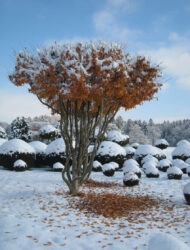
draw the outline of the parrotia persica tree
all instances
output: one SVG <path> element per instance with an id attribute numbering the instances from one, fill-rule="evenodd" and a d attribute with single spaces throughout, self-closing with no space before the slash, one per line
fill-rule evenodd
<path id="1" fill-rule="evenodd" d="M 59 44 L 55 43 L 48 47 L 38 50 L 34 53 L 28 53 L 25 49 L 16 55 L 16 62 L 14 72 L 8 76 L 15 85 L 20 86 L 25 84 L 29 84 L 29 91 L 36 95 L 41 102 L 51 109 L 53 113 L 59 113 L 61 118 L 60 123 L 61 133 L 65 143 L 66 151 L 66 160 L 65 167 L 62 173 L 62 178 L 68 186 L 71 194 L 76 194 L 83 183 L 88 179 L 92 169 L 92 164 L 98 148 L 101 142 L 107 126 L 111 122 L 118 110 L 122 107 L 127 110 L 133 108 L 144 101 L 152 99 L 161 86 L 156 80 L 160 75 L 159 66 L 151 66 L 150 61 L 143 57 L 139 56 L 132 58 L 125 50 L 123 46 L 113 43 L 106 43 L 102 41 L 96 43 L 90 42 L 89 43 Z M 94 142 L 93 148 L 89 153 L 89 145 Z"/>

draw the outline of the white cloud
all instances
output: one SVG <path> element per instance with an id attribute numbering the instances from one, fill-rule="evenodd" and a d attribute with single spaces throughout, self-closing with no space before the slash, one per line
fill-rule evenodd
<path id="1" fill-rule="evenodd" d="M 19 116 L 32 117 L 40 115 L 50 114 L 50 110 L 49 110 L 38 101 L 37 97 L 31 94 L 27 93 L 27 89 L 25 93 L 23 93 L 22 89 L 19 93 L 19 91 L 15 91 L 15 88 L 11 88 L 7 89 L 0 89 L 0 120 L 3 121 L 10 122 L 14 119 Z"/>

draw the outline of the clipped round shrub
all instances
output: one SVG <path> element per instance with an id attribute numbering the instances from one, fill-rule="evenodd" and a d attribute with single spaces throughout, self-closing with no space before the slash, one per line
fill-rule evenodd
<path id="1" fill-rule="evenodd" d="M 20 160 L 16 160 L 13 165 L 13 170 L 18 171 L 24 171 L 28 169 L 28 167 L 26 163 L 27 162 L 22 161 L 24 160 L 18 159 Z"/>
<path id="2" fill-rule="evenodd" d="M 187 169 L 187 173 L 190 178 L 190 166 L 188 166 Z"/>
<path id="3" fill-rule="evenodd" d="M 155 145 L 157 147 L 161 149 L 166 149 L 169 145 L 169 143 L 164 139 L 157 139 Z"/>
<path id="4" fill-rule="evenodd" d="M 0 138 L 0 146 L 8 140 L 4 139 Z"/>
<path id="5" fill-rule="evenodd" d="M 165 172 L 166 172 L 168 168 L 172 166 L 172 164 L 170 160 L 168 159 L 162 159 L 164 160 L 160 160 L 157 164 L 157 167 L 160 171 Z"/>
<path id="6" fill-rule="evenodd" d="M 31 145 L 35 152 L 35 166 L 37 167 L 41 167 L 45 165 L 45 151 L 47 147 L 47 145 L 46 144 L 39 141 L 33 141 L 29 143 L 30 147 Z"/>
<path id="7" fill-rule="evenodd" d="M 135 153 L 135 158 L 139 163 L 140 164 L 141 164 L 141 160 L 146 156 L 148 155 L 152 155 L 153 156 L 159 160 L 165 159 L 166 157 L 166 156 L 162 150 L 158 148 L 151 145 L 139 145 Z"/>
<path id="8" fill-rule="evenodd" d="M 105 176 L 112 177 L 114 175 L 115 171 L 115 166 L 113 164 L 109 163 L 105 164 L 102 166 L 103 175 L 104 174 Z"/>
<path id="9" fill-rule="evenodd" d="M 114 167 L 115 172 L 116 171 L 120 169 L 119 166 L 119 164 L 115 162 L 110 162 L 110 165 L 111 163 Z"/>
<path id="10" fill-rule="evenodd" d="M 151 178 L 158 178 L 159 176 L 159 172 L 157 168 L 153 165 L 151 165 L 147 166 L 144 170 L 146 175 L 146 177 Z"/>
<path id="11" fill-rule="evenodd" d="M 180 180 L 182 177 L 183 173 L 178 167 L 174 166 L 173 166 L 169 168 L 168 167 L 167 173 L 168 179 L 173 179 Z"/>
<path id="12" fill-rule="evenodd" d="M 133 147 L 129 146 L 125 146 L 124 148 L 126 152 L 126 159 L 132 159 L 134 155 L 135 151 L 135 149 Z"/>
<path id="13" fill-rule="evenodd" d="M 95 160 L 99 161 L 101 164 L 105 164 L 113 161 L 114 162 L 118 163 L 120 168 L 123 166 L 123 163 L 126 158 L 126 153 L 123 147 L 122 147 L 116 143 L 109 141 L 103 141 L 100 145 L 96 155 Z"/>
<path id="14" fill-rule="evenodd" d="M 134 148 L 136 150 L 138 148 L 139 144 L 140 143 L 132 143 L 130 146 Z"/>
<path id="15" fill-rule="evenodd" d="M 35 157 L 35 152 L 33 148 L 27 143 L 24 141 L 20 139 L 13 139 L 3 143 L 0 147 L 0 165 L 4 166 L 4 167 L 9 169 L 13 169 L 13 165 L 15 161 L 19 159 L 25 161 L 28 167 L 34 165 Z"/>
<path id="16" fill-rule="evenodd" d="M 141 163 L 142 165 L 148 162 L 150 162 L 156 166 L 158 162 L 158 159 L 153 156 L 149 154 L 145 156 L 141 161 Z"/>
<path id="17" fill-rule="evenodd" d="M 53 167 L 53 164 L 57 162 L 61 162 L 64 166 L 66 162 L 65 145 L 64 140 L 63 141 L 62 137 L 51 142 L 47 147 L 45 151 L 45 155 L 46 159 L 45 160 L 47 165 L 50 165 L 48 166 Z"/>
<path id="18" fill-rule="evenodd" d="M 131 187 L 139 184 L 139 180 L 138 176 L 134 173 L 132 172 L 128 172 L 130 173 L 125 174 L 123 178 L 123 184 L 126 186 Z"/>
<path id="19" fill-rule="evenodd" d="M 39 136 L 41 140 L 46 142 L 48 143 L 55 140 L 56 139 L 60 136 L 60 134 L 58 130 L 59 129 L 57 129 L 53 126 L 49 124 L 48 125 L 44 125 L 44 126 L 40 128 L 39 132 Z"/>
<path id="20" fill-rule="evenodd" d="M 182 140 L 178 142 L 177 146 L 172 153 L 172 158 L 175 159 L 180 159 L 184 161 L 186 161 L 189 157 L 190 159 L 190 143 L 186 140 Z"/>
<path id="21" fill-rule="evenodd" d="M 120 131 L 116 130 L 112 130 L 107 133 L 107 136 L 106 140 L 118 143 L 120 146 L 124 146 L 128 144 L 129 142 L 129 136 L 127 135 L 123 135 Z"/>
<path id="22" fill-rule="evenodd" d="M 188 204 L 190 204 L 190 182 L 188 183 L 184 186 L 183 192 L 185 199 Z"/>
<path id="23" fill-rule="evenodd" d="M 187 170 L 187 168 L 189 165 L 182 160 L 180 159 L 176 159 L 172 161 L 173 165 L 174 166 L 175 166 L 182 170 L 182 172 L 186 174 Z"/>
<path id="24" fill-rule="evenodd" d="M 131 172 L 136 174 L 138 177 L 139 178 L 141 178 L 141 173 L 142 175 L 140 168 L 139 169 L 139 164 L 137 163 L 138 162 L 132 159 L 128 159 L 130 160 L 126 160 L 123 165 L 123 171 L 124 175 L 125 175 Z"/>
<path id="25" fill-rule="evenodd" d="M 62 172 L 63 168 L 64 170 L 64 165 L 59 162 L 57 162 L 53 164 L 53 166 L 52 170 L 55 172 Z"/>
<path id="26" fill-rule="evenodd" d="M 98 161 L 94 161 L 93 164 L 93 166 L 92 171 L 97 172 L 102 172 L 102 164 L 99 162 Z"/>
<path id="27" fill-rule="evenodd" d="M 2 139 L 6 139 L 7 137 L 7 133 L 6 135 L 5 129 L 0 126 L 0 138 Z"/>

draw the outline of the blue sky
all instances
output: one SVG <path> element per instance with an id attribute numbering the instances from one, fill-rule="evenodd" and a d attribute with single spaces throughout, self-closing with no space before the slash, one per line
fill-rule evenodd
<path id="1" fill-rule="evenodd" d="M 151 117 L 156 122 L 167 120 L 190 119 L 190 5 L 190 0 L 160 0 L 156 1 L 148 0 L 51 0 L 0 0 L 0 101 L 0 121 L 5 121 L 10 122 L 17 116 L 32 116 L 43 114 L 49 114 L 50 112 L 46 107 L 42 106 L 34 95 L 27 93 L 27 88 L 15 87 L 8 79 L 8 74 L 13 70 L 15 58 L 14 53 L 26 47 L 30 49 L 39 48 L 54 41 L 93 40 L 101 40 L 121 42 L 125 44 L 128 51 L 134 54 L 142 54 L 150 58 L 153 62 L 160 63 L 163 70 L 163 78 L 164 86 L 157 96 L 158 100 L 147 102 L 140 106 L 132 110 L 125 112 L 121 109 L 120 114 L 126 119 L 134 119 L 149 120 Z"/>

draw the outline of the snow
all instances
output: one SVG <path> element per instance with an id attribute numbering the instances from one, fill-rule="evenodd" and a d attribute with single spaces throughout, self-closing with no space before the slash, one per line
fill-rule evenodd
<path id="1" fill-rule="evenodd" d="M 108 162 L 113 165 L 115 170 L 118 169 L 119 169 L 119 164 L 115 162 Z"/>
<path id="2" fill-rule="evenodd" d="M 133 172 L 129 172 L 127 173 L 123 176 L 123 180 L 125 181 L 134 180 L 138 180 L 139 179 L 137 175 Z"/>
<path id="3" fill-rule="evenodd" d="M 47 147 L 47 145 L 46 144 L 39 141 L 33 141 L 28 144 L 33 147 L 33 148 L 37 154 L 41 154 L 44 153 Z"/>
<path id="4" fill-rule="evenodd" d="M 188 166 L 189 165 L 182 160 L 180 159 L 174 159 L 172 162 L 174 166 L 175 166 L 181 169 L 186 169 Z"/>
<path id="5" fill-rule="evenodd" d="M 92 214 L 88 215 L 83 212 L 69 208 L 68 203 L 67 187 L 62 180 L 61 173 L 48 171 L 34 168 L 30 171 L 18 172 L 9 171 L 0 169 L 0 236 L 0 249 L 4 250 L 42 250 L 46 249 L 55 250 L 59 250 L 63 249 L 70 250 L 95 250 L 104 248 L 111 250 L 135 249 L 142 250 L 158 250 L 155 248 L 152 249 L 154 241 L 150 244 L 149 238 L 152 237 L 152 233 L 167 232 L 185 243 L 190 247 L 190 233 L 189 229 L 190 219 L 190 213 L 189 206 L 185 204 L 183 193 L 183 188 L 185 184 L 189 183 L 189 178 L 185 176 L 180 180 L 168 180 L 165 172 L 160 174 L 160 179 L 147 179 L 143 174 L 140 184 L 134 187 L 123 188 L 123 172 L 115 172 L 114 177 L 107 177 L 100 173 L 92 172 L 91 179 L 102 182 L 107 181 L 118 183 L 118 187 L 104 188 L 97 189 L 97 192 L 115 192 L 119 194 L 145 195 L 149 195 L 156 199 L 161 198 L 172 208 L 168 212 L 163 206 L 154 208 L 147 216 L 140 215 L 138 223 L 131 221 L 126 218 L 118 218 L 114 219 L 106 218 Z M 159 243 L 159 250 L 166 249 Z M 71 197 L 71 199 L 78 199 L 78 197 Z M 50 246 L 45 246 L 49 242 Z M 85 187 L 82 191 L 86 190 Z"/>
<path id="6" fill-rule="evenodd" d="M 65 152 L 65 144 L 63 139 L 61 138 L 59 138 L 55 140 L 50 143 L 47 147 L 45 151 L 45 153 L 46 155 L 54 153 L 59 154 Z"/>
<path id="7" fill-rule="evenodd" d="M 190 250 L 190 248 L 179 239 L 178 238 L 168 234 L 164 233 L 156 233 L 152 235 L 151 236 L 148 245 L 148 250 Z"/>
<path id="8" fill-rule="evenodd" d="M 180 140 L 177 144 L 177 146 L 180 146 L 185 145 L 190 146 L 190 142 L 186 140 Z"/>
<path id="9" fill-rule="evenodd" d="M 172 162 L 168 159 L 162 159 L 164 160 L 160 160 L 157 164 L 157 167 L 162 167 L 160 168 L 167 166 L 171 166 L 172 164 Z"/>
<path id="10" fill-rule="evenodd" d="M 0 146 L 5 142 L 8 140 L 1 138 L 0 139 Z"/>
<path id="11" fill-rule="evenodd" d="M 140 143 L 133 143 L 129 146 L 136 148 L 138 148 L 139 144 Z"/>
<path id="12" fill-rule="evenodd" d="M 189 194 L 190 196 L 190 182 L 188 183 L 184 186 L 183 193 L 185 194 Z"/>
<path id="13" fill-rule="evenodd" d="M 107 138 L 105 138 L 109 141 L 113 141 L 117 142 L 124 141 L 130 138 L 129 137 L 128 135 L 123 135 L 120 131 L 114 130 L 109 131 L 107 134 Z"/>
<path id="14" fill-rule="evenodd" d="M 190 165 L 190 158 L 188 158 L 185 162 Z"/>
<path id="15" fill-rule="evenodd" d="M 150 161 L 146 161 L 142 166 L 142 167 L 144 171 L 148 168 L 152 168 L 153 166 L 155 169 L 157 164 L 153 161 L 149 160 Z"/>
<path id="16" fill-rule="evenodd" d="M 140 169 L 137 165 L 125 164 L 123 168 L 123 172 L 124 174 L 127 173 L 132 172 L 137 173 L 135 172 L 140 172 Z"/>
<path id="17" fill-rule="evenodd" d="M 95 168 L 102 167 L 102 164 L 98 161 L 94 161 L 93 164 L 94 169 Z"/>
<path id="18" fill-rule="evenodd" d="M 149 154 L 147 155 L 143 158 L 141 162 L 142 162 L 142 164 L 146 163 L 147 162 L 154 162 L 152 163 L 157 164 L 158 163 L 158 159 L 153 156 Z"/>
<path id="19" fill-rule="evenodd" d="M 168 147 L 169 143 L 164 139 L 157 139 L 155 145 L 162 145 L 160 144 L 167 145 Z"/>
<path id="20" fill-rule="evenodd" d="M 11 155 L 15 153 L 16 152 L 23 153 L 27 153 L 34 154 L 35 152 L 33 148 L 27 143 L 24 141 L 20 139 L 13 139 L 11 140 L 10 140 L 4 143 L 0 146 L 0 154 L 7 154 Z"/>
<path id="21" fill-rule="evenodd" d="M 160 173 L 159 172 L 157 168 L 155 166 L 151 165 L 147 165 L 145 169 L 144 166 L 143 164 L 143 169 L 144 167 L 145 171 L 146 174 L 152 174 L 156 175 Z"/>
<path id="22" fill-rule="evenodd" d="M 173 167 L 169 167 L 167 170 L 167 174 L 171 174 L 182 175 L 183 173 L 180 168 L 179 168 L 175 166 L 171 166 Z"/>
<path id="23" fill-rule="evenodd" d="M 172 153 L 173 158 L 175 156 L 183 156 L 190 157 L 190 143 L 188 141 L 184 140 L 179 142 L 178 142 L 177 146 Z"/>
<path id="24" fill-rule="evenodd" d="M 57 162 L 53 164 L 53 169 L 64 169 L 64 165 L 59 162 Z"/>
<path id="25" fill-rule="evenodd" d="M 126 149 L 125 150 L 127 155 L 130 154 L 134 154 L 136 150 L 132 147 L 130 146 L 126 146 L 122 148 Z"/>
<path id="26" fill-rule="evenodd" d="M 27 164 L 22 160 L 18 159 L 20 160 L 16 160 L 13 165 L 13 168 L 19 168 L 17 167 L 27 168 Z"/>
<path id="27" fill-rule="evenodd" d="M 42 134 L 48 134 L 53 132 L 57 130 L 55 127 L 49 124 L 48 125 L 44 125 L 44 126 L 40 128 L 39 133 Z"/>
<path id="28" fill-rule="evenodd" d="M 151 145 L 139 145 L 135 153 L 136 156 L 140 156 L 147 155 L 149 154 L 153 156 L 158 155 L 165 155 L 162 150 L 158 148 Z"/>
<path id="29" fill-rule="evenodd" d="M 0 133 L 6 133 L 4 128 L 0 126 Z"/>
<path id="30" fill-rule="evenodd" d="M 103 172 L 104 172 L 108 171 L 112 169 L 115 170 L 115 165 L 111 163 L 105 163 L 107 164 L 103 164 L 102 167 Z"/>
<path id="31" fill-rule="evenodd" d="M 121 155 L 126 156 L 126 154 L 125 149 L 116 143 L 115 142 L 107 141 L 103 141 L 100 145 L 100 146 L 97 152 L 97 155 L 108 155 L 112 156 Z"/>

